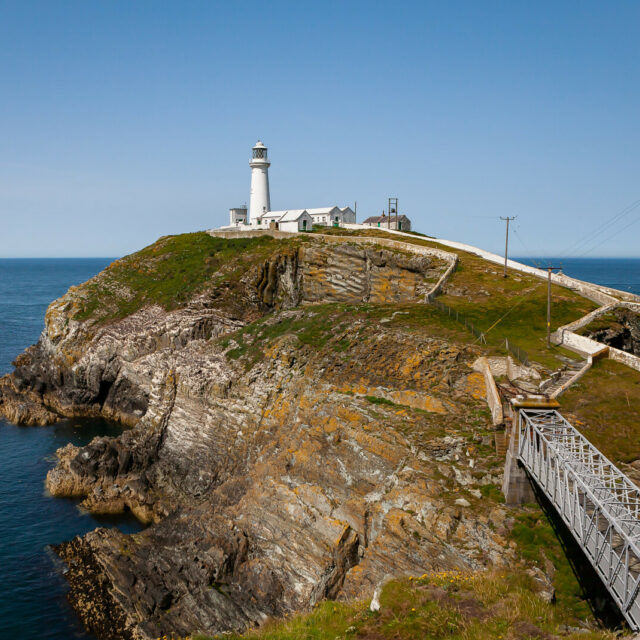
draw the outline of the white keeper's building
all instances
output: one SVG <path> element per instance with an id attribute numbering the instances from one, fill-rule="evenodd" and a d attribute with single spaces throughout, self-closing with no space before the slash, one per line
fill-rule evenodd
<path id="1" fill-rule="evenodd" d="M 332 226 L 341 226 L 346 223 L 356 223 L 356 213 L 349 207 L 341 208 L 337 206 L 320 208 L 275 211 L 271 211 L 268 171 L 270 164 L 267 153 L 267 147 L 259 140 L 253 148 L 250 162 L 251 172 L 251 186 L 249 207 L 230 208 L 230 214 L 229 227 L 259 229 L 275 229 L 283 231 L 311 231 L 313 225 Z"/>

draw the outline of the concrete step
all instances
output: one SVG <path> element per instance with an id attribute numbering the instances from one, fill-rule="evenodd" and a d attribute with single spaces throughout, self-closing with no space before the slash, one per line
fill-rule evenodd
<path id="1" fill-rule="evenodd" d="M 494 436 L 494 440 L 495 444 L 496 452 L 500 457 L 506 456 L 507 448 L 508 444 L 506 435 L 505 431 L 497 431 Z"/>

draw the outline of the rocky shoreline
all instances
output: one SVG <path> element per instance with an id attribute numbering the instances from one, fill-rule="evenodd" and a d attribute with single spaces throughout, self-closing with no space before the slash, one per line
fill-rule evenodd
<path id="1" fill-rule="evenodd" d="M 73 316 L 89 289 L 75 288 L 49 307 L 42 340 L 17 359 L 15 373 L 0 379 L 0 413 L 20 424 L 48 424 L 63 416 L 106 416 L 134 427 L 116 438 L 98 438 L 85 447 L 64 446 L 45 483 L 52 495 L 82 497 L 82 506 L 94 513 L 132 512 L 150 527 L 133 536 L 102 528 L 54 548 L 69 567 L 70 601 L 86 626 L 102 639 L 146 639 L 169 633 L 237 631 L 288 612 L 306 610 L 323 598 L 363 598 L 389 577 L 445 569 L 475 569 L 513 564 L 518 560 L 509 536 L 509 512 L 483 497 L 482 487 L 500 484 L 500 463 L 489 444 L 491 421 L 485 405 L 483 377 L 471 369 L 480 349 L 410 329 L 374 305 L 417 303 L 446 265 L 389 251 L 349 246 L 329 247 L 312 244 L 283 252 L 280 248 L 246 269 L 238 280 L 216 282 L 175 310 L 150 305 L 119 319 L 101 323 Z"/>

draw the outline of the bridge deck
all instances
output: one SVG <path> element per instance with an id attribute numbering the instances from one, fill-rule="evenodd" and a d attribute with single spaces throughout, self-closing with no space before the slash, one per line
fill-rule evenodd
<path id="1" fill-rule="evenodd" d="M 520 409 L 518 420 L 518 458 L 557 510 L 596 570 L 632 628 L 640 630 L 640 491 L 626 476 L 554 409 L 527 409 Z"/>

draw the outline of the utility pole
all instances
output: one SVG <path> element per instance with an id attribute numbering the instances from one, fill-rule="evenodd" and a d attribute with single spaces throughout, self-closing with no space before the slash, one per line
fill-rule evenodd
<path id="1" fill-rule="evenodd" d="M 551 275 L 553 270 L 561 270 L 563 267 L 557 267 L 549 266 L 545 267 L 548 271 L 547 303 L 547 328 L 546 332 L 547 338 L 547 347 L 550 348 L 551 346 L 550 337 L 551 315 Z"/>
<path id="2" fill-rule="evenodd" d="M 504 273 L 503 277 L 507 278 L 507 271 L 508 249 L 508 240 L 509 226 L 509 222 L 515 219 L 517 216 L 509 217 L 500 217 L 500 219 L 506 221 L 506 233 L 505 250 Z"/>

